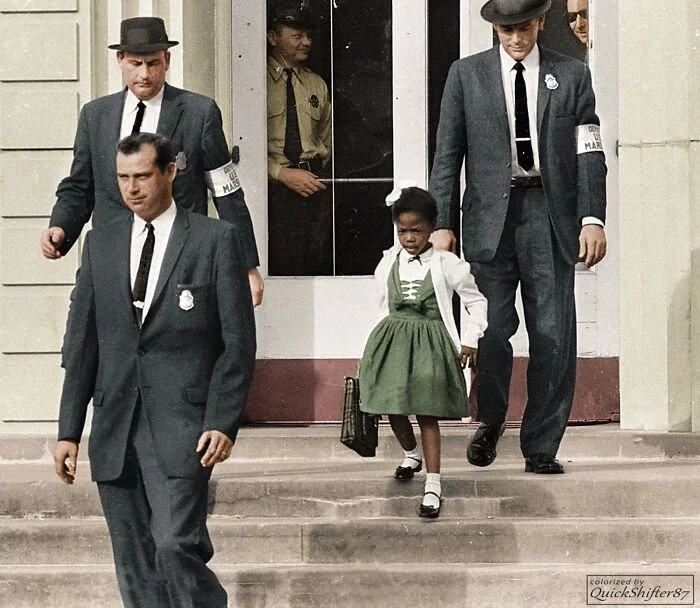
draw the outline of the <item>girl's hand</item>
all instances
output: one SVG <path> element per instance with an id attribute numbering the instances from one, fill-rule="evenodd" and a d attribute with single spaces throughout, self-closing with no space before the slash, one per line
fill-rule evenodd
<path id="1" fill-rule="evenodd" d="M 460 364 L 463 369 L 466 367 L 472 368 L 476 367 L 478 354 L 478 349 L 462 345 L 458 358 Z"/>

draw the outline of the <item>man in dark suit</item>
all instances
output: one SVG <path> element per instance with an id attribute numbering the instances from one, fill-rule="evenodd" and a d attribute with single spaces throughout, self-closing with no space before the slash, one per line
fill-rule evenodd
<path id="1" fill-rule="evenodd" d="M 214 552 L 206 528 L 208 480 L 214 465 L 230 457 L 249 388 L 255 361 L 255 326 L 249 287 L 237 237 L 231 225 L 175 206 L 171 192 L 176 173 L 175 150 L 168 140 L 152 133 L 130 135 L 119 143 L 116 162 L 119 187 L 131 215 L 90 231 L 86 236 L 81 265 L 73 292 L 62 352 L 65 377 L 60 406 L 58 441 L 54 453 L 57 475 L 69 485 L 75 479 L 78 448 L 91 398 L 94 408 L 89 450 L 92 479 L 96 481 L 111 537 L 118 580 L 124 606 L 157 608 L 184 607 L 226 608 L 228 596 L 214 574 L 206 565 Z"/>
<path id="2" fill-rule="evenodd" d="M 115 50 L 125 85 L 125 90 L 88 102 L 81 111 L 74 146 L 74 158 L 69 176 L 62 180 L 57 189 L 57 201 L 52 211 L 49 228 L 41 234 L 41 249 L 46 258 L 55 259 L 65 255 L 76 242 L 86 222 L 92 217 L 92 225 L 97 227 L 130 214 L 120 196 L 115 173 L 114 152 L 117 141 L 133 132 L 145 131 L 156 132 L 170 139 L 176 149 L 177 178 L 172 188 L 176 204 L 201 214 L 207 215 L 207 189 L 211 192 L 220 218 L 233 224 L 239 237 L 255 305 L 262 301 L 263 283 L 257 267 L 259 263 L 252 223 L 223 132 L 220 110 L 211 98 L 170 86 L 165 80 L 170 60 L 169 48 L 179 43 L 169 40 L 162 20 L 155 17 L 137 17 L 124 20 L 121 25 L 121 42 L 108 47 Z"/>
<path id="3" fill-rule="evenodd" d="M 478 380 L 478 409 L 481 423 L 466 452 L 470 463 L 486 467 L 496 458 L 496 444 L 505 427 L 513 352 L 509 341 L 519 326 L 515 305 L 516 289 L 520 286 L 529 341 L 528 399 L 520 434 L 521 449 L 526 461 L 525 470 L 540 473 L 563 473 L 556 456 L 572 406 L 577 358 L 574 271 L 578 259 L 591 267 L 605 256 L 606 169 L 589 70 L 583 63 L 540 47 L 536 42 L 552 0 L 491 0 L 482 7 L 481 16 L 492 23 L 500 42 L 492 49 L 455 62 L 449 73 L 443 96 L 430 189 L 439 204 L 439 228 L 432 237 L 438 248 L 453 248 L 461 167 L 466 158 L 466 189 L 461 206 L 463 254 L 470 264 L 480 290 L 489 299 L 488 328 L 479 345 Z"/>

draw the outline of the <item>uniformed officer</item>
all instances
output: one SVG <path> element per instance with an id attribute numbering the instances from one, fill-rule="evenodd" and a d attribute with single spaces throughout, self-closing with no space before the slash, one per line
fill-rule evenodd
<path id="1" fill-rule="evenodd" d="M 328 175 L 331 153 L 331 105 L 327 85 L 321 77 L 303 64 L 308 59 L 315 25 L 312 15 L 297 2 L 278 3 L 268 9 L 268 60 L 267 64 L 269 216 L 269 275 L 328 275 L 333 273 L 332 228 L 332 202 L 330 191 L 322 180 Z"/>

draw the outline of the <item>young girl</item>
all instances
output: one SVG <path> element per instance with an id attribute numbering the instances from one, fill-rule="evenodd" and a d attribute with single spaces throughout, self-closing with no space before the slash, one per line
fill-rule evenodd
<path id="1" fill-rule="evenodd" d="M 449 252 L 434 250 L 429 240 L 437 221 L 436 203 L 429 193 L 417 187 L 404 188 L 392 208 L 392 217 L 397 229 L 399 244 L 386 251 L 375 272 L 383 318 L 370 334 L 361 362 L 359 376 L 362 411 L 375 414 L 388 414 L 392 429 L 406 455 L 393 474 L 397 480 L 409 480 L 422 469 L 422 460 L 408 415 L 416 415 L 427 472 L 424 495 L 419 510 L 420 517 L 438 518 L 441 502 L 440 465 L 440 436 L 438 418 L 459 419 L 468 414 L 467 393 L 463 368 L 476 364 L 477 344 L 487 325 L 487 302 L 477 287 L 468 264 Z M 467 328 L 461 342 L 452 311 L 452 296 L 456 291 L 467 310 Z"/>

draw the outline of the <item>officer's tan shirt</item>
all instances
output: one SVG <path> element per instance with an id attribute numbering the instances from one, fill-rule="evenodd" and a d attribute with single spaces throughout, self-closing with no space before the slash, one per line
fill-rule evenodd
<path id="1" fill-rule="evenodd" d="M 331 154 L 331 104 L 326 84 L 320 76 L 304 66 L 297 65 L 294 69 L 293 85 L 296 102 L 302 148 L 301 160 L 321 159 L 325 164 L 329 161 Z M 268 139 L 268 177 L 277 180 L 280 169 L 291 164 L 283 152 L 285 140 L 287 105 L 286 76 L 281 65 L 272 57 L 268 55 L 267 93 L 268 115 L 267 127 Z"/>

